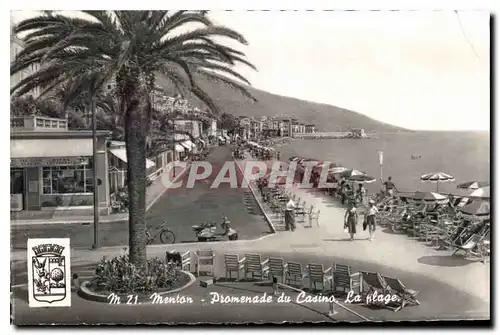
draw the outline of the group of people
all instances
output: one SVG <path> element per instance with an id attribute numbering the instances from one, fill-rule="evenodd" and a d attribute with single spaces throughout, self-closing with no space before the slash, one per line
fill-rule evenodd
<path id="1" fill-rule="evenodd" d="M 344 230 L 350 234 L 350 241 L 354 241 L 354 236 L 357 232 L 358 219 L 357 202 L 364 204 L 366 197 L 366 190 L 361 183 L 358 188 L 355 194 L 355 200 L 350 199 L 344 218 Z M 368 205 L 365 210 L 363 224 L 363 230 L 368 229 L 369 235 L 369 240 L 373 241 L 376 228 L 376 216 L 379 211 L 375 200 L 369 198 Z M 387 181 L 382 184 L 385 186 L 384 196 L 388 196 L 392 197 L 397 189 L 390 176 Z M 342 199 L 342 204 L 346 203 L 345 202 L 347 192 L 344 192 Z M 344 181 L 344 185 L 348 185 L 348 183 Z M 342 188 L 342 181 L 341 183 L 341 190 Z"/>

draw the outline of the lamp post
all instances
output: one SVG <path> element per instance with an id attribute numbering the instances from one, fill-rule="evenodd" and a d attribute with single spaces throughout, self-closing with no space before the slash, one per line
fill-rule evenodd
<path id="1" fill-rule="evenodd" d="M 173 130 L 172 139 L 173 157 L 174 166 L 173 171 L 173 175 L 174 179 L 176 176 L 175 167 L 176 156 L 175 139 L 175 127 L 176 123 L 175 122 L 175 118 L 173 121 Z"/>
<path id="2" fill-rule="evenodd" d="M 380 178 L 382 185 L 383 183 L 383 150 L 379 150 L 378 153 L 379 157 L 380 171 Z"/>
<path id="3" fill-rule="evenodd" d="M 93 185 L 94 221 L 93 225 L 94 239 L 92 249 L 96 249 L 99 248 L 99 204 L 98 188 L 97 167 L 97 144 L 96 123 L 95 102 L 92 95 L 90 98 L 90 105 L 92 121 L 92 138 L 93 142 L 92 146 L 93 152 L 92 164 L 93 178 Z"/>

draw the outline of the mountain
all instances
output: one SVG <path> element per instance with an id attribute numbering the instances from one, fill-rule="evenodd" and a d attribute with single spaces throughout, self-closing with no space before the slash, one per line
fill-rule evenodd
<path id="1" fill-rule="evenodd" d="M 251 94 L 257 99 L 257 102 L 253 102 L 227 86 L 216 83 L 199 80 L 200 84 L 204 89 L 216 102 L 222 113 L 230 113 L 236 116 L 247 116 L 252 117 L 284 115 L 298 119 L 300 123 L 315 124 L 317 131 L 339 131 L 339 126 L 343 131 L 347 131 L 353 128 L 363 128 L 367 132 L 388 132 L 407 131 L 406 129 L 385 123 L 368 117 L 362 114 L 356 112 L 330 105 L 316 103 L 273 94 L 250 87 L 248 89 Z M 168 92 L 168 87 L 159 77 L 156 82 Z"/>

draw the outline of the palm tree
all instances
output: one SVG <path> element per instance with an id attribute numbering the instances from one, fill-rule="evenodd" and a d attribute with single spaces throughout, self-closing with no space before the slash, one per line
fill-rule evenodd
<path id="1" fill-rule="evenodd" d="M 218 111 L 217 105 L 198 83 L 199 78 L 229 86 L 250 99 L 255 100 L 241 83 L 250 83 L 231 67 L 238 62 L 254 68 L 252 64 L 244 59 L 244 53 L 226 45 L 217 38 L 222 37 L 247 45 L 243 36 L 234 30 L 213 23 L 205 11 L 82 11 L 84 18 L 71 17 L 55 12 L 45 11 L 38 16 L 21 21 L 14 28 L 15 34 L 24 34 L 25 47 L 11 65 L 11 75 L 35 64 L 40 65 L 39 70 L 22 80 L 11 89 L 11 94 L 21 95 L 37 87 L 47 91 L 73 80 L 80 81 L 89 93 L 89 105 L 93 108 L 95 96 L 104 84 L 114 78 L 116 82 L 120 113 L 124 120 L 127 155 L 128 188 L 130 197 L 129 214 L 129 251 L 131 261 L 142 268 L 146 263 L 145 215 L 146 185 L 146 141 L 151 121 L 151 95 L 157 75 L 167 80 L 181 93 L 188 93 L 199 99 L 214 112 Z M 176 28 L 189 28 L 182 33 Z"/>

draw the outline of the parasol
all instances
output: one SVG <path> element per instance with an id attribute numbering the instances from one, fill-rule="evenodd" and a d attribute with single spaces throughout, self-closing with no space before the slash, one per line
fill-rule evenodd
<path id="1" fill-rule="evenodd" d="M 334 174 L 340 174 L 349 169 L 346 168 L 344 167 L 336 167 L 331 169 L 330 168 L 329 173 Z"/>
<path id="2" fill-rule="evenodd" d="M 353 176 L 366 175 L 366 173 L 355 169 L 348 169 L 341 173 L 341 176 L 346 178 L 348 179 L 352 177 Z"/>
<path id="3" fill-rule="evenodd" d="M 490 214 L 490 203 L 487 201 L 475 201 L 460 209 L 460 212 L 463 214 L 467 217 L 474 218 L 488 218 Z"/>
<path id="4" fill-rule="evenodd" d="M 422 192 L 418 191 L 413 194 L 413 195 L 409 196 L 409 198 L 419 201 L 431 202 L 432 203 L 445 203 L 448 201 L 448 197 L 438 193 L 432 192 Z"/>
<path id="5" fill-rule="evenodd" d="M 347 179 L 347 180 L 351 182 L 364 183 L 371 183 L 375 181 L 376 179 L 376 178 L 366 175 L 352 175 L 352 176 Z"/>
<path id="6" fill-rule="evenodd" d="M 470 190 L 476 190 L 490 185 L 489 182 L 479 181 L 471 181 L 463 183 L 457 185 L 457 188 L 465 189 Z"/>
<path id="7" fill-rule="evenodd" d="M 478 189 L 474 191 L 470 194 L 470 197 L 485 198 L 490 198 L 490 186 L 486 186 Z"/>
<path id="8" fill-rule="evenodd" d="M 452 176 L 442 172 L 435 172 L 431 173 L 425 174 L 421 176 L 421 181 L 426 182 L 435 182 L 436 184 L 436 191 L 439 191 L 439 183 L 442 182 L 450 182 L 455 180 L 456 179 Z"/>

